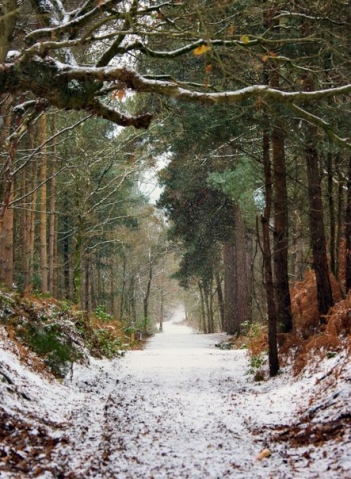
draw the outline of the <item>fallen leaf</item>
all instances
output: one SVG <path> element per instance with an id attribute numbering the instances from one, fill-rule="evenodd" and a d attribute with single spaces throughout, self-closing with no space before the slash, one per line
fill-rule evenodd
<path id="1" fill-rule="evenodd" d="M 208 64 L 207 66 L 206 64 L 205 71 L 207 73 L 211 72 L 211 71 L 213 67 L 213 66 L 212 64 Z"/>
<path id="2" fill-rule="evenodd" d="M 271 456 L 271 450 L 267 448 L 263 450 L 258 454 L 257 459 L 258 460 L 262 460 Z"/>
<path id="3" fill-rule="evenodd" d="M 125 95 L 125 91 L 123 90 L 119 90 L 117 94 L 118 99 L 121 100 L 123 99 Z"/>
<path id="4" fill-rule="evenodd" d="M 193 50 L 193 54 L 197 56 L 201 55 L 211 50 L 211 47 L 210 47 L 206 45 L 202 45 Z"/>

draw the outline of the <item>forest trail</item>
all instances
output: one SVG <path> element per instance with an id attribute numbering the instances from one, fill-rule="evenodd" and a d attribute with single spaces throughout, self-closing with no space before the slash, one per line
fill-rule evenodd
<path id="1" fill-rule="evenodd" d="M 0 391 L 3 410 L 1 433 L 7 439 L 2 453 L 8 456 L 0 465 L 0 478 L 131 479 L 268 479 L 345 479 L 351 477 L 351 436 L 349 426 L 350 364 L 345 354 L 318 364 L 318 372 L 307 371 L 297 381 L 288 372 L 263 383 L 253 382 L 249 369 L 249 359 L 246 350 L 221 350 L 214 345 L 227 337 L 223 334 L 205 335 L 197 334 L 181 323 L 183 313 L 180 308 L 171 320 L 164 325 L 164 333 L 157 334 L 149 341 L 145 350 L 128 352 L 124 358 L 111 361 L 91 359 L 89 366 L 76 364 L 64 384 L 34 373 L 12 353 L 5 339 L 0 345 L 0 361 L 3 373 L 12 378 L 13 386 L 0 381 Z M 271 450 L 272 456 L 258 461 L 257 456 L 265 447 Z"/>
<path id="2" fill-rule="evenodd" d="M 221 350 L 215 347 L 216 342 L 225 339 L 225 335 L 199 335 L 180 323 L 183 318 L 183 311 L 179 309 L 170 322 L 165 323 L 163 333 L 154 336 L 143 351 L 129 352 L 123 360 L 115 362 L 115 367 L 87 380 L 79 374 L 74 374 L 73 383 L 86 394 L 80 408 L 73 407 L 70 419 L 72 424 L 68 448 L 59 462 L 65 461 L 73 472 L 72 477 L 83 477 L 127 479 L 166 479 L 187 478 L 191 479 L 254 478 L 346 478 L 337 465 L 334 473 L 329 463 L 318 458 L 314 462 L 312 453 L 302 455 L 305 450 L 289 449 L 287 444 L 268 444 L 268 435 L 276 426 L 290 424 L 294 421 L 307 384 L 289 383 L 280 377 L 261 385 L 248 379 L 248 359 L 245 351 Z M 272 448 L 272 457 L 259 461 L 256 456 L 266 447 Z M 325 476 L 321 475 L 323 469 L 328 471 Z"/>

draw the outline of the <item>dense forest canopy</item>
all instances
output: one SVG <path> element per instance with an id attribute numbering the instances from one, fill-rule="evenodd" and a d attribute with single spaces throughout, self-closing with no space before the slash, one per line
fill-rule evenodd
<path id="1" fill-rule="evenodd" d="M 347 75 L 349 59 L 345 48 L 348 44 L 349 2 L 288 2 L 252 1 L 248 2 L 208 1 L 171 2 L 141 1 L 86 1 L 82 2 L 36 1 L 20 2 L 14 0 L 3 2 L 0 35 L 1 67 L 0 82 L 2 92 L 17 95 L 26 94 L 16 111 L 30 111 L 55 106 L 62 109 L 87 110 L 123 126 L 133 125 L 139 129 L 149 126 L 152 115 L 146 112 L 136 116 L 123 114 L 109 99 L 128 89 L 137 93 L 148 92 L 202 104 L 238 103 L 252 98 L 254 102 L 282 103 L 294 114 L 322 128 L 337 141 L 343 143 L 343 137 L 333 130 L 334 124 L 326 121 L 323 114 L 316 114 L 310 103 L 325 99 L 340 102 L 351 90 Z M 266 65 L 272 68 L 280 67 L 285 70 L 279 85 L 266 85 L 260 71 Z M 144 65 L 136 70 L 135 63 L 140 55 L 145 56 Z M 158 59 L 158 75 L 147 63 Z M 182 68 L 174 69 L 174 60 L 181 58 Z M 198 83 L 192 81 L 193 70 L 198 70 Z M 207 56 L 208 64 L 204 69 L 203 56 Z M 212 68 L 217 76 L 213 80 L 210 74 Z"/>
<path id="2" fill-rule="evenodd" d="M 351 287 L 351 236 L 350 91 L 350 1 L 231 1 L 45 0 L 3 0 L 0 19 L 1 167 L 0 251 L 1 281 L 11 287 L 14 282 L 27 292 L 36 289 L 79 303 L 87 311 L 101 306 L 127 324 L 141 322 L 140 328 L 148 329 L 150 313 L 163 319 L 165 300 L 177 296 L 168 278 L 172 273 L 189 292 L 187 309 L 200 319 L 202 331 L 224 330 L 237 335 L 253 319 L 268 320 L 270 367 L 272 376 L 278 372 L 277 333 L 291 333 L 301 318 L 301 299 L 296 307 L 292 286 L 311 266 L 314 271 L 315 308 L 311 328 L 324 324 L 329 310 Z M 165 154 L 171 160 L 159 176 L 164 189 L 159 204 L 171 222 L 167 237 L 165 223 L 146 202 L 136 187 L 144 170 Z"/>

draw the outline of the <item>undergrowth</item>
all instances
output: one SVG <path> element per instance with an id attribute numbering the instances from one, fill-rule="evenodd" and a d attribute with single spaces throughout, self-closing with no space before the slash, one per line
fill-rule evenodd
<path id="1" fill-rule="evenodd" d="M 308 365 L 312 367 L 323 359 L 331 359 L 345 351 L 347 355 L 351 355 L 351 291 L 343 300 L 340 291 L 340 287 L 331 274 L 331 281 L 335 305 L 324 319 L 326 323 L 321 325 L 318 310 L 315 277 L 313 271 L 308 271 L 304 280 L 295 284 L 291 291 L 291 305 L 294 329 L 291 333 L 278 333 L 279 360 L 281 367 L 291 366 L 295 376 L 299 375 Z M 250 363 L 248 374 L 254 375 L 254 380 L 261 380 L 266 376 L 265 367 L 267 362 L 268 342 L 267 325 L 259 324 L 244 324 L 243 334 L 240 338 L 235 340 L 238 347 L 247 347 L 250 358 Z"/>
<path id="2" fill-rule="evenodd" d="M 95 313 L 88 314 L 78 310 L 72 305 L 64 301 L 60 302 L 48 297 L 24 295 L 0 291 L 0 324 L 4 325 L 8 335 L 17 345 L 17 351 L 26 361 L 26 348 L 35 353 L 41 360 L 44 366 L 58 378 L 65 377 L 74 361 L 84 362 L 89 354 L 99 358 L 106 357 L 110 359 L 124 354 L 125 350 L 131 346 L 130 341 L 124 333 L 120 323 L 107 314 L 103 308 L 98 308 Z"/>

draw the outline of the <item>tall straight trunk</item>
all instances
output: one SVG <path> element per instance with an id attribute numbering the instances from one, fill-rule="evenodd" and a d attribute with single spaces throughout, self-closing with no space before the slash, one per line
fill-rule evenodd
<path id="1" fill-rule="evenodd" d="M 304 262 L 304 248 L 303 231 L 302 222 L 300 216 L 298 212 L 296 212 L 295 232 L 294 237 L 294 273 L 296 281 L 303 281 L 303 274 L 304 270 L 303 266 Z"/>
<path id="2" fill-rule="evenodd" d="M 98 305 L 97 301 L 96 284 L 96 264 L 95 264 L 91 261 L 90 260 L 89 281 L 89 286 L 90 284 L 89 292 L 90 310 L 93 310 L 92 311 L 96 309 Z"/>
<path id="3" fill-rule="evenodd" d="M 41 289 L 43 293 L 48 293 L 48 266 L 47 243 L 47 169 L 47 165 L 46 136 L 46 115 L 42 114 L 39 127 L 40 129 L 40 137 L 42 146 L 41 151 L 41 156 L 40 179 L 41 183 L 40 194 L 40 258 L 41 280 Z"/>
<path id="4" fill-rule="evenodd" d="M 163 289 L 161 287 L 160 292 L 160 311 L 159 328 L 159 332 L 163 332 L 164 313 L 164 298 L 165 294 Z"/>
<path id="5" fill-rule="evenodd" d="M 67 299 L 72 299 L 71 289 L 70 272 L 70 248 L 68 232 L 68 218 L 65 214 L 63 217 L 63 223 L 65 227 L 64 236 L 62 241 L 63 245 L 63 271 L 64 293 L 64 297 Z M 66 207 L 64 211 L 67 211 Z"/>
<path id="6" fill-rule="evenodd" d="M 310 235 L 312 254 L 313 252 L 313 266 L 316 277 L 318 307 L 321 323 L 325 323 L 325 317 L 333 303 L 332 291 L 330 282 L 327 253 L 327 248 L 324 223 L 322 196 L 320 181 L 319 156 L 314 141 L 316 131 L 314 127 L 308 126 L 308 136 L 306 139 L 306 145 L 305 152 L 307 168 L 308 187 L 309 209 Z"/>
<path id="7" fill-rule="evenodd" d="M 2 195 L 2 200 L 0 208 L 0 282 L 6 285 L 7 287 L 12 288 L 14 279 L 14 243 L 13 239 L 14 227 L 14 214 L 13 209 L 9 207 L 13 199 L 14 189 L 14 180 L 13 175 L 14 163 L 18 144 L 18 140 L 14 139 L 10 144 L 8 148 L 6 162 L 3 170 L 5 174 L 5 183 Z M 5 142 L 6 135 L 10 132 L 12 116 L 7 114 L 13 99 L 9 98 L 3 102 L 1 110 L 4 110 L 5 120 L 3 127 L 4 133 L 0 135 L 1 143 Z M 16 121 L 16 127 L 20 126 L 21 120 L 19 116 Z"/>
<path id="8" fill-rule="evenodd" d="M 83 310 L 88 311 L 86 312 L 90 311 L 90 262 L 88 258 L 83 258 L 85 259 L 81 262 L 84 266 L 84 270 L 83 272 L 84 278 L 82 296 L 82 304 Z"/>
<path id="9" fill-rule="evenodd" d="M 274 235 L 273 252 L 274 274 L 275 301 L 277 321 L 279 329 L 283 332 L 287 333 L 292 331 L 292 321 L 288 266 L 289 227 L 288 198 L 286 172 L 285 143 L 285 134 L 282 127 L 279 123 L 279 119 L 273 118 L 272 133 L 271 137 L 272 143 L 272 152 L 273 174 L 274 193 L 272 197 L 274 213 Z M 279 89 L 280 85 L 280 68 L 278 63 L 272 62 L 269 73 L 269 82 L 271 87 Z M 278 29 L 280 23 L 274 20 L 270 20 L 269 22 Z"/>
<path id="10" fill-rule="evenodd" d="M 267 114 L 264 112 L 264 128 L 262 141 L 262 146 L 265 187 L 265 205 L 264 212 L 261 218 L 263 239 L 263 257 L 264 279 L 266 294 L 268 321 L 269 362 L 270 376 L 275 376 L 279 370 L 279 364 L 277 338 L 277 324 L 278 320 L 276 310 L 274 281 L 273 274 L 270 235 L 270 230 L 271 212 L 273 199 L 272 178 L 272 169 L 270 153 L 270 140 L 269 135 L 270 127 Z M 269 30 L 274 29 L 278 37 L 280 33 L 279 22 L 275 17 L 277 12 L 275 4 L 270 4 L 264 12 L 264 26 Z M 271 63 L 264 66 L 263 71 L 263 82 L 268 85 L 275 84 L 279 85 L 279 71 L 276 63 Z M 265 0 L 262 2 L 266 4 L 269 3 Z"/>
<path id="11" fill-rule="evenodd" d="M 123 320 L 124 316 L 125 308 L 126 301 L 125 300 L 126 281 L 126 259 L 125 255 L 123 255 L 123 259 L 122 278 L 122 287 L 121 291 L 120 308 L 120 320 Z"/>
<path id="12" fill-rule="evenodd" d="M 73 276 L 74 298 L 74 302 L 77 304 L 81 304 L 82 294 L 82 290 L 81 292 L 82 286 L 82 239 L 79 233 L 76 239 L 74 250 L 74 267 Z"/>
<path id="13" fill-rule="evenodd" d="M 251 321 L 252 319 L 253 294 L 253 235 L 246 232 L 246 266 L 247 286 L 248 308 L 248 320 Z"/>
<path id="14" fill-rule="evenodd" d="M 147 285 L 145 294 L 143 300 L 143 304 L 144 324 L 144 328 L 146 332 L 148 325 L 149 310 L 148 312 L 149 306 L 149 300 L 151 291 L 151 287 L 153 276 L 153 266 L 152 262 L 150 262 L 149 267 Z"/>
<path id="15" fill-rule="evenodd" d="M 129 294 L 129 315 L 131 319 L 134 323 L 136 323 L 137 317 L 136 308 L 135 287 L 135 275 L 133 274 L 132 273 L 130 281 Z"/>
<path id="16" fill-rule="evenodd" d="M 201 306 L 201 328 L 203 332 L 203 333 L 207 334 L 208 331 L 207 326 L 206 316 L 205 299 L 203 287 L 201 283 L 199 281 L 198 285 L 200 294 Z"/>
<path id="17" fill-rule="evenodd" d="M 242 217 L 239 205 L 235 204 L 234 208 L 235 230 L 235 285 L 234 289 L 235 293 L 235 327 L 237 335 L 241 333 L 241 327 L 243 323 L 250 320 L 250 299 L 248 294 L 249 288 L 248 284 L 249 276 L 247 269 L 247 253 L 246 248 L 245 225 L 244 221 Z"/>
<path id="18" fill-rule="evenodd" d="M 340 253 L 343 236 L 344 228 L 344 191 L 345 179 L 343 173 L 338 169 L 338 192 L 337 196 L 338 200 L 337 203 L 337 222 L 336 245 L 336 259 L 335 272 L 337 280 L 340 282 Z M 338 165 L 341 159 L 339 154 L 337 157 Z"/>
<path id="19" fill-rule="evenodd" d="M 219 308 L 220 318 L 220 327 L 221 331 L 224 331 L 225 319 L 225 307 L 221 280 L 220 275 L 218 271 L 216 271 L 215 274 L 216 285 L 217 291 L 217 296 Z"/>
<path id="20" fill-rule="evenodd" d="M 345 283 L 346 287 L 346 292 L 349 292 L 351 289 L 351 156 L 350 154 L 348 165 L 347 193 L 346 201 L 345 222 L 345 227 L 346 249 L 346 265 L 345 267 L 346 271 L 345 273 L 346 279 Z"/>
<path id="21" fill-rule="evenodd" d="M 114 255 L 111 255 L 110 262 L 109 260 L 110 272 L 110 315 L 111 313 L 113 317 L 114 316 L 116 315 L 116 307 L 115 296 L 116 298 L 115 291 L 115 276 L 114 259 Z"/>
<path id="22" fill-rule="evenodd" d="M 276 311 L 278 326 L 281 331 L 287 333 L 292 331 L 292 325 L 291 305 L 288 270 L 288 237 L 289 233 L 288 200 L 286 176 L 286 165 L 285 156 L 284 133 L 279 127 L 274 126 L 272 132 L 272 149 L 273 163 L 274 185 L 274 195 L 273 199 L 274 207 L 274 244 L 273 248 L 274 268 L 274 279 Z"/>
<path id="23" fill-rule="evenodd" d="M 8 288 L 12 288 L 14 280 L 14 245 L 13 241 L 14 225 L 14 213 L 12 208 L 7 207 L 1 220 L 0 241 L 0 283 L 5 284 Z M 10 192 L 8 198 L 9 202 L 11 202 L 13 198 L 13 182 L 11 182 Z"/>
<path id="24" fill-rule="evenodd" d="M 236 334 L 237 332 L 236 328 L 235 291 L 235 281 L 234 246 L 233 241 L 227 241 L 224 245 L 223 251 L 224 257 L 225 279 L 224 277 L 225 289 L 225 331 L 229 334 Z"/>
<path id="25" fill-rule="evenodd" d="M 57 164 L 56 155 L 56 140 L 54 140 L 53 148 L 53 152 L 51 164 L 50 195 L 50 201 L 49 232 L 49 250 L 48 273 L 48 288 L 51 295 L 54 296 L 56 292 L 55 275 L 57 259 L 57 233 L 56 222 L 57 224 L 56 215 L 56 162 Z M 53 120 L 53 127 L 52 129 L 55 133 L 56 125 L 56 118 L 54 115 Z"/>
<path id="26" fill-rule="evenodd" d="M 263 160 L 265 183 L 265 204 L 264 213 L 261 218 L 263 237 L 263 253 L 264 281 L 266 290 L 266 294 L 268 321 L 269 364 L 270 375 L 275 376 L 279 370 L 279 364 L 277 340 L 277 321 L 275 301 L 273 275 L 271 250 L 270 241 L 270 223 L 272 203 L 272 179 L 271 172 L 270 145 L 268 132 L 264 130 L 263 137 Z"/>
<path id="27" fill-rule="evenodd" d="M 329 221 L 330 249 L 330 268 L 333 274 L 336 276 L 336 224 L 335 209 L 334 194 L 334 190 L 333 183 L 334 185 L 333 164 L 333 156 L 331 152 L 327 152 L 327 187 L 328 195 L 329 217 Z"/>
<path id="28" fill-rule="evenodd" d="M 37 181 L 37 162 L 30 162 L 26 170 L 26 174 L 24 176 L 24 187 L 23 191 L 27 194 L 26 201 L 26 206 L 24 209 L 24 223 L 23 227 L 24 233 L 23 245 L 24 259 L 24 287 L 25 291 L 30 292 L 33 286 L 32 281 L 33 280 L 35 240 L 35 207 L 37 199 L 36 187 Z M 33 129 L 29 128 L 29 140 L 30 148 L 34 148 L 34 138 Z"/>
<path id="29" fill-rule="evenodd" d="M 206 282 L 203 289 L 204 291 L 204 296 L 206 309 L 207 325 L 207 333 L 213 333 L 214 331 L 214 323 L 213 302 L 212 290 L 213 282 L 211 278 L 210 280 Z"/>
<path id="30" fill-rule="evenodd" d="M 313 268 L 315 272 L 316 280 L 318 308 L 321 324 L 326 322 L 325 317 L 333 303 L 332 291 L 330 282 L 327 251 L 327 245 L 323 209 L 319 156 L 316 145 L 317 127 L 307 123 L 305 129 L 305 155 L 307 171 L 309 211 L 310 239 L 311 247 L 313 258 Z M 309 71 L 302 76 L 301 81 L 301 86 L 304 91 L 310 92 L 315 90 L 314 79 L 313 73 Z M 301 31 L 307 37 L 313 33 L 313 23 L 310 17 L 306 16 L 303 20 Z M 305 53 L 309 55 L 314 55 L 318 53 L 317 46 L 310 43 L 305 45 Z"/>

